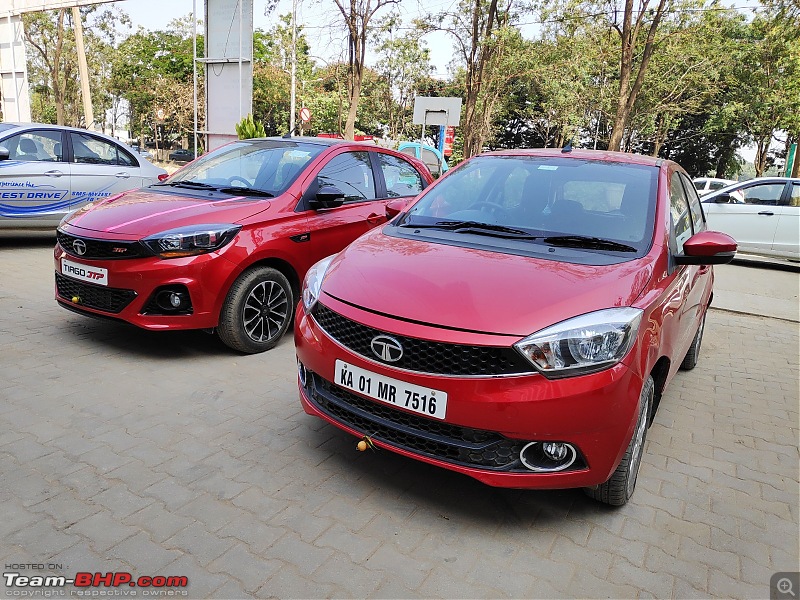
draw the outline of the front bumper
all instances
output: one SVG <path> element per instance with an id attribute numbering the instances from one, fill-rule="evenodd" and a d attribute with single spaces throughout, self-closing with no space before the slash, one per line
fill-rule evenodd
<path id="1" fill-rule="evenodd" d="M 117 319 L 150 330 L 171 330 L 211 328 L 217 326 L 221 304 L 228 283 L 235 275 L 236 265 L 217 253 L 165 260 L 154 257 L 144 257 L 115 260 L 86 260 L 67 253 L 57 244 L 54 253 L 54 261 L 56 281 L 55 298 L 65 308 L 87 315 Z M 155 292 L 172 286 L 179 286 L 187 291 L 191 301 L 191 310 L 175 314 L 153 314 L 151 309 Z M 68 277 L 62 271 L 62 258 L 89 267 L 100 267 L 108 271 L 108 286 L 103 286 Z"/>
<path id="2" fill-rule="evenodd" d="M 295 322 L 295 341 L 298 360 L 305 372 L 299 383 L 301 403 L 307 413 L 321 418 L 358 437 L 369 436 L 376 446 L 419 460 L 471 476 L 487 484 L 500 487 L 548 489 L 593 486 L 607 481 L 618 465 L 632 436 L 643 382 L 638 373 L 621 363 L 600 373 L 559 380 L 549 380 L 538 374 L 491 377 L 459 377 L 430 375 L 399 370 L 360 355 L 334 341 L 304 309 L 300 303 Z M 336 359 L 377 374 L 448 393 L 447 412 L 443 421 L 425 416 L 363 396 L 334 384 Z M 519 459 L 519 451 L 531 441 L 555 441 L 568 443 L 578 450 L 578 458 L 570 468 L 560 472 L 540 473 L 527 469 Z M 348 317 L 372 326 L 370 314 L 350 307 Z M 387 334 L 405 335 L 403 322 L 394 321 L 395 329 L 387 328 L 387 319 L 379 318 Z"/>

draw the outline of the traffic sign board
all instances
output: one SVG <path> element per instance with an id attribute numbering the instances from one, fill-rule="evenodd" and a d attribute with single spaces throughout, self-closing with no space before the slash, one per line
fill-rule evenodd
<path id="1" fill-rule="evenodd" d="M 304 107 L 300 109 L 299 115 L 301 120 L 305 123 L 309 122 L 311 118 L 311 112 L 309 108 L 305 107 Z"/>

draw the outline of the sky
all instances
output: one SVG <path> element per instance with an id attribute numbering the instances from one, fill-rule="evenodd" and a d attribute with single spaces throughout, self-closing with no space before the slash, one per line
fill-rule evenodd
<path id="1" fill-rule="evenodd" d="M 346 59 L 343 29 L 329 27 L 340 16 L 332 0 L 297 0 L 297 21 L 302 26 L 311 47 L 311 54 L 317 57 L 317 63 Z M 139 25 L 149 30 L 163 29 L 174 19 L 186 16 L 192 12 L 193 0 L 123 0 L 114 4 L 130 15 L 135 30 Z M 435 68 L 436 75 L 443 78 L 447 75 L 447 66 L 451 59 L 452 44 L 445 34 L 437 32 L 426 35 L 425 39 L 431 51 L 431 61 Z M 279 16 L 292 12 L 292 0 L 280 0 L 269 16 L 264 15 L 266 0 L 254 0 L 254 27 L 269 30 L 277 24 Z M 399 7 L 404 18 L 408 21 L 426 11 L 436 11 L 448 9 L 456 4 L 458 0 L 432 0 L 422 5 L 421 0 L 401 2 Z M 196 0 L 198 14 L 202 17 L 204 10 L 204 0 Z M 378 16 L 389 14 L 389 7 L 379 11 Z M 376 58 L 368 56 L 367 63 L 372 64 Z M 338 38 L 332 38 L 332 32 L 338 33 Z"/>

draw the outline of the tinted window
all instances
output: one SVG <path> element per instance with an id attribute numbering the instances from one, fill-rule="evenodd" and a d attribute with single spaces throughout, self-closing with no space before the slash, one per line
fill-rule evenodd
<path id="1" fill-rule="evenodd" d="M 726 185 L 725 183 L 721 182 L 712 182 L 709 187 L 710 187 L 710 190 L 715 191 L 720 189 Z"/>
<path id="2" fill-rule="evenodd" d="M 554 236 L 587 236 L 619 241 L 638 251 L 649 248 L 652 240 L 657 171 L 655 167 L 555 157 L 514 157 L 486 156 L 470 160 L 431 189 L 409 212 L 407 220 L 435 226 L 437 220 L 461 220 L 500 225 L 527 232 L 542 239 Z"/>
<path id="3" fill-rule="evenodd" d="M 691 215 L 693 228 L 693 232 L 695 233 L 706 230 L 706 224 L 700 201 L 696 191 L 692 185 L 691 181 L 684 174 L 680 173 L 679 175 L 683 183 L 686 195 L 688 199 Z"/>
<path id="4" fill-rule="evenodd" d="M 110 142 L 81 133 L 70 133 L 73 152 L 73 162 L 81 164 L 87 164 L 121 166 L 133 167 L 138 166 L 138 162 L 134 159 L 132 155 L 117 145 Z"/>
<path id="5" fill-rule="evenodd" d="M 309 162 L 325 148 L 315 144 L 306 144 L 287 141 L 268 140 L 259 142 L 240 141 L 230 144 L 203 156 L 174 175 L 169 182 L 192 181 L 219 186 L 245 186 L 275 194 L 283 192 L 300 174 Z"/>
<path id="6" fill-rule="evenodd" d="M 6 138 L 2 143 L 9 151 L 9 160 L 56 162 L 61 161 L 63 156 L 61 140 L 62 136 L 60 131 L 39 130 L 31 131 Z"/>
<path id="7" fill-rule="evenodd" d="M 679 173 L 673 173 L 670 183 L 670 205 L 671 227 L 671 235 L 675 243 L 675 250 L 678 254 L 683 253 L 683 244 L 692 234 L 692 228 L 689 204 L 680 181 Z"/>
<path id="8" fill-rule="evenodd" d="M 778 205 L 783 191 L 785 187 L 783 183 L 766 183 L 752 186 L 741 190 L 744 196 L 744 202 L 748 204 L 765 205 L 769 205 L 774 206 Z"/>
<path id="9" fill-rule="evenodd" d="M 706 183 L 706 181 L 704 180 L 695 180 L 694 183 L 694 187 L 698 190 L 703 190 Z"/>
<path id="10" fill-rule="evenodd" d="M 378 156 L 386 186 L 387 193 L 387 197 L 401 197 L 414 196 L 420 193 L 423 188 L 423 181 L 421 176 L 411 164 L 400 158 L 379 152 Z"/>
<path id="11" fill-rule="evenodd" d="M 375 185 L 368 152 L 347 152 L 333 157 L 322 169 L 318 175 L 318 185 L 333 185 L 344 193 L 346 201 L 358 201 L 376 199 Z"/>

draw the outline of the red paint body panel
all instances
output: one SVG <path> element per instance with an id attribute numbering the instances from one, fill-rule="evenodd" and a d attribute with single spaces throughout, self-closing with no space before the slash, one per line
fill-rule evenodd
<path id="1" fill-rule="evenodd" d="M 490 485 L 520 488 L 556 488 L 594 486 L 608 481 L 622 459 L 636 427 L 640 394 L 647 376 L 655 376 L 657 398 L 676 373 L 712 300 L 713 272 L 709 265 L 675 265 L 671 249 L 670 181 L 680 167 L 668 161 L 628 154 L 576 150 L 569 154 L 572 158 L 658 167 L 652 240 L 642 256 L 610 265 L 585 264 L 557 257 L 547 258 L 390 235 L 378 227 L 349 246 L 332 261 L 322 284 L 320 302 L 346 319 L 385 334 L 449 344 L 510 347 L 535 332 L 580 315 L 614 307 L 634 307 L 643 311 L 633 348 L 618 363 L 600 372 L 551 380 L 538 373 L 512 376 L 466 376 L 429 374 L 399 369 L 385 362 L 357 353 L 334 339 L 300 304 L 295 323 L 296 354 L 303 368 L 335 386 L 335 363 L 337 359 L 376 374 L 449 394 L 445 423 L 497 433 L 512 440 L 569 442 L 579 449 L 587 467 L 558 473 L 508 472 L 478 468 L 395 445 L 376 436 L 370 438 L 379 447 L 470 476 Z M 372 435 L 320 409 L 301 382 L 299 389 L 303 409 L 358 437 Z M 565 157 L 559 149 L 489 153 L 501 156 Z M 697 232 L 695 244 L 707 240 L 721 252 L 725 242 L 716 233 Z M 457 167 L 418 197 L 419 202 L 461 169 Z M 397 405 L 387 410 L 404 411 Z"/>
<path id="2" fill-rule="evenodd" d="M 119 313 L 114 314 L 71 303 L 71 299 L 59 297 L 57 287 L 55 293 L 57 300 L 87 314 L 112 317 L 148 330 L 176 330 L 212 328 L 217 326 L 221 309 L 230 286 L 248 267 L 258 264 L 278 265 L 297 289 L 308 268 L 320 259 L 339 251 L 356 238 L 370 229 L 386 222 L 385 205 L 398 199 L 392 197 L 362 202 L 347 203 L 337 208 L 322 210 L 297 210 L 298 203 L 318 172 L 332 158 L 344 152 L 369 150 L 394 155 L 414 164 L 426 185 L 434 181 L 424 163 L 406 155 L 366 144 L 338 143 L 329 146 L 307 164 L 302 172 L 283 194 L 273 198 L 247 197 L 227 197 L 205 200 L 203 192 L 185 194 L 144 189 L 124 193 L 93 204 L 69 217 L 61 226 L 61 231 L 73 236 L 106 241 L 134 241 L 175 228 L 200 224 L 237 224 L 243 227 L 233 241 L 217 251 L 192 257 L 164 259 L 154 256 L 121 260 L 89 260 L 67 253 L 57 244 L 54 251 L 55 271 L 61 274 L 61 258 L 67 256 L 72 262 L 108 269 L 108 287 L 136 291 L 137 297 Z M 171 316 L 142 314 L 142 310 L 159 287 L 180 283 L 188 288 L 192 303 L 193 314 Z M 291 236 L 307 235 L 304 241 L 294 241 Z"/>

